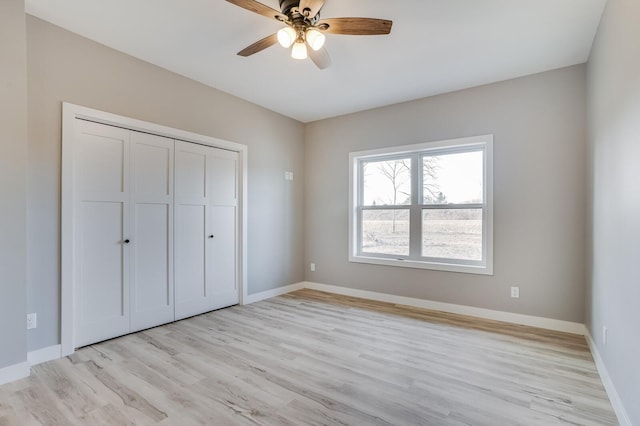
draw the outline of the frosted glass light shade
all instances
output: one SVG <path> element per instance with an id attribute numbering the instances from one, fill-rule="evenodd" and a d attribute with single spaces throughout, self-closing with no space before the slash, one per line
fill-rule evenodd
<path id="1" fill-rule="evenodd" d="M 280 45 L 286 48 L 290 47 L 294 43 L 296 39 L 296 31 L 292 28 L 287 26 L 287 27 L 280 29 L 277 33 L 277 38 Z"/>
<path id="2" fill-rule="evenodd" d="M 306 32 L 306 40 L 312 49 L 316 51 L 322 48 L 325 42 L 326 38 L 324 34 L 319 31 L 314 29 L 311 29 Z"/>
<path id="3" fill-rule="evenodd" d="M 304 42 L 296 42 L 293 46 L 291 54 L 291 57 L 295 59 L 306 59 L 307 57 L 307 50 L 306 46 Z"/>

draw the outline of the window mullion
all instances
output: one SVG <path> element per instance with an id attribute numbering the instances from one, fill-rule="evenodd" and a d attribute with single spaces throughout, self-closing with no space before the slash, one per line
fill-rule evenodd
<path id="1" fill-rule="evenodd" d="M 357 199 L 356 224 L 357 246 L 356 250 L 358 254 L 361 254 L 363 251 L 362 243 L 363 239 L 362 223 L 364 198 L 363 199 L 364 185 L 364 165 L 363 161 L 358 161 Z"/>
<path id="2" fill-rule="evenodd" d="M 414 259 L 419 259 L 421 255 L 421 241 L 422 227 L 420 203 L 422 177 L 420 159 L 420 155 L 417 153 L 411 156 L 411 190 L 412 194 L 410 212 L 410 253 L 409 258 Z"/>

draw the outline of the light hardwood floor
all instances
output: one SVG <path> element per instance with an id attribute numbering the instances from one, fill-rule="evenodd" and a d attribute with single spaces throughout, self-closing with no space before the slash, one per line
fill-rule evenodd
<path id="1" fill-rule="evenodd" d="M 246 306 L 233 307 L 79 349 L 74 355 L 34 367 L 29 378 L 0 387 L 0 425 L 130 425 L 134 424 L 189 425 L 304 425 L 613 425 L 618 424 L 584 339 L 580 336 L 304 290 Z"/>

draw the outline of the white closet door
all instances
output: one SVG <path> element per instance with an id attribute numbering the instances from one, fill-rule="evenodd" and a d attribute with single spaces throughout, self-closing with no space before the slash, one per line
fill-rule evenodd
<path id="1" fill-rule="evenodd" d="M 78 347 L 124 334 L 129 332 L 129 243 L 129 202 L 128 198 L 129 184 L 129 131 L 114 127 L 78 120 L 76 128 L 76 149 L 74 190 L 77 202 L 74 207 L 74 214 L 77 225 L 74 246 L 74 281 L 76 286 L 75 317 L 75 343 Z"/>
<path id="2" fill-rule="evenodd" d="M 239 294 L 236 276 L 237 268 L 237 201 L 238 191 L 237 187 L 238 157 L 237 153 L 214 148 L 210 148 L 209 196 L 211 232 L 213 237 L 208 240 L 208 261 L 212 285 L 211 291 L 212 303 L 212 308 L 217 309 L 239 303 Z"/>
<path id="3" fill-rule="evenodd" d="M 175 189 L 174 198 L 175 220 L 174 224 L 175 240 L 174 250 L 175 260 L 175 320 L 199 314 L 211 310 L 211 300 L 210 296 L 211 280 L 207 272 L 207 251 L 206 246 L 209 224 L 208 193 L 208 147 L 175 140 Z"/>
<path id="4" fill-rule="evenodd" d="M 131 226 L 131 332 L 174 321 L 173 249 L 173 162 L 174 140 L 144 133 L 131 132 L 131 203 L 132 207 Z"/>
<path id="5" fill-rule="evenodd" d="M 199 145 L 176 141 L 175 162 L 175 269 L 176 320 L 239 303 L 239 294 L 237 280 L 237 201 L 238 191 L 237 184 L 238 160 L 237 153 Z"/>

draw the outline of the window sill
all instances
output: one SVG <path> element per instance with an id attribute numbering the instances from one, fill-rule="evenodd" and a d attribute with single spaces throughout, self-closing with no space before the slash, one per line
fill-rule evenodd
<path id="1" fill-rule="evenodd" d="M 368 255 L 351 255 L 348 262 L 373 264 L 380 265 L 398 267 L 433 270 L 450 272 L 463 273 L 486 275 L 493 275 L 492 265 L 485 266 L 469 265 L 449 263 L 429 262 L 423 261 L 382 258 Z"/>

